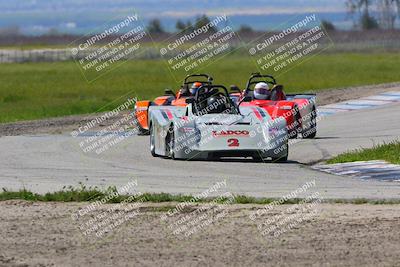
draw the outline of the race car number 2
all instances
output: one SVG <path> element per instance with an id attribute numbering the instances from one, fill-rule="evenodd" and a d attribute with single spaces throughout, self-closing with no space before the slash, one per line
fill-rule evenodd
<path id="1" fill-rule="evenodd" d="M 239 145 L 240 147 L 239 140 L 235 138 L 230 138 L 232 139 L 228 139 L 227 142 L 229 147 L 239 147 Z"/>

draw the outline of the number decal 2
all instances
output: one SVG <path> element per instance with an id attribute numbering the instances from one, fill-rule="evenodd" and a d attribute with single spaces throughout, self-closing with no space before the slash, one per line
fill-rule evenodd
<path id="1" fill-rule="evenodd" d="M 230 138 L 232 139 L 228 139 L 227 142 L 229 147 L 239 147 L 240 143 L 239 145 L 239 140 L 234 138 Z"/>

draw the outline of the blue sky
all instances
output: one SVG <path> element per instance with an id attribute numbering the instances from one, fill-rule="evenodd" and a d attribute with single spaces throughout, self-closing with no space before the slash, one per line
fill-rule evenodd
<path id="1" fill-rule="evenodd" d="M 163 21 L 167 30 L 172 30 L 176 19 L 192 19 L 201 14 L 206 14 L 212 16 L 220 14 L 226 14 L 233 18 L 235 24 L 248 24 L 260 30 L 275 23 L 279 23 L 278 19 L 281 14 L 287 17 L 293 14 L 314 12 L 329 15 L 332 20 L 337 20 L 337 23 L 343 23 L 345 8 L 344 0 L 240 0 L 171 0 L 167 1 L 157 0 L 49 0 L 0 0 L 0 28 L 12 25 L 19 26 L 24 32 L 37 33 L 46 32 L 52 27 L 64 32 L 84 32 L 98 24 L 102 24 L 118 16 L 123 17 L 136 9 L 144 21 L 157 17 Z"/>
<path id="2" fill-rule="evenodd" d="M 125 11 L 134 8 L 139 9 L 144 16 L 189 16 L 195 13 L 214 13 L 223 11 L 234 15 L 253 14 L 300 13 L 312 11 L 325 12 L 336 12 L 345 10 L 344 0 L 254 0 L 250 1 L 242 0 L 173 0 L 166 1 L 160 0 L 56 0 L 0 0 L 0 5 L 1 13 L 15 13 L 27 12 L 32 13 L 39 12 L 43 13 L 54 12 L 92 12 L 97 11 L 102 13 L 107 11 L 111 13 Z"/>

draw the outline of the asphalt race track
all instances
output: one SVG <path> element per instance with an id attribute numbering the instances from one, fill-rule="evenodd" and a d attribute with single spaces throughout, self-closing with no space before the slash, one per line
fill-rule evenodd
<path id="1" fill-rule="evenodd" d="M 67 133 L 59 135 L 11 136 L 0 137 L 1 152 L 0 157 L 0 188 L 15 190 L 25 188 L 42 193 L 60 189 L 64 186 L 77 186 L 80 182 L 86 185 L 108 186 L 112 185 L 121 186 L 132 180 L 137 180 L 139 189 L 143 192 L 196 193 L 210 187 L 213 183 L 226 179 L 228 192 L 259 197 L 279 197 L 314 179 L 316 183 L 315 189 L 325 198 L 400 198 L 400 182 L 369 180 L 328 174 L 311 169 L 310 165 L 351 149 L 370 147 L 375 143 L 386 142 L 400 137 L 400 121 L 397 116 L 400 112 L 400 104 L 396 103 L 388 106 L 349 112 L 342 112 L 322 118 L 318 123 L 318 134 L 315 140 L 299 140 L 290 146 L 289 162 L 284 164 L 267 163 L 254 163 L 249 160 L 234 160 L 217 162 L 197 161 L 191 162 L 170 160 L 151 157 L 148 147 L 149 136 L 132 136 L 102 154 L 85 153 L 79 148 L 80 137 L 73 138 Z"/>

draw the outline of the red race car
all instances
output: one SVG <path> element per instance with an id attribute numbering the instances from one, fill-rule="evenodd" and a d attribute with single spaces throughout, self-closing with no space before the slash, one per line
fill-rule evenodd
<path id="1" fill-rule="evenodd" d="M 234 93 L 230 96 L 237 99 L 238 103 L 243 106 L 258 106 L 266 110 L 272 118 L 282 117 L 286 118 L 289 135 L 290 138 L 297 138 L 299 133 L 304 138 L 315 138 L 317 130 L 316 94 L 291 94 L 286 95 L 283 91 L 283 85 L 278 85 L 274 77 L 270 75 L 263 75 L 259 73 L 253 73 L 249 79 L 243 92 L 239 93 Z M 258 97 L 257 92 L 265 93 L 265 97 Z M 260 90 L 256 86 L 265 87 Z"/>
<path id="2" fill-rule="evenodd" d="M 148 110 L 149 106 L 155 105 L 162 106 L 187 106 L 186 99 L 194 95 L 191 91 L 192 88 L 196 86 L 199 87 L 202 85 L 212 85 L 213 79 L 210 75 L 206 74 L 193 74 L 187 76 L 184 80 L 183 84 L 179 90 L 175 93 L 168 89 L 165 90 L 164 95 L 158 97 L 152 101 L 145 100 L 143 101 L 136 101 L 133 112 L 135 117 L 134 119 L 134 123 L 138 131 L 139 135 L 149 135 L 148 114 Z"/>

